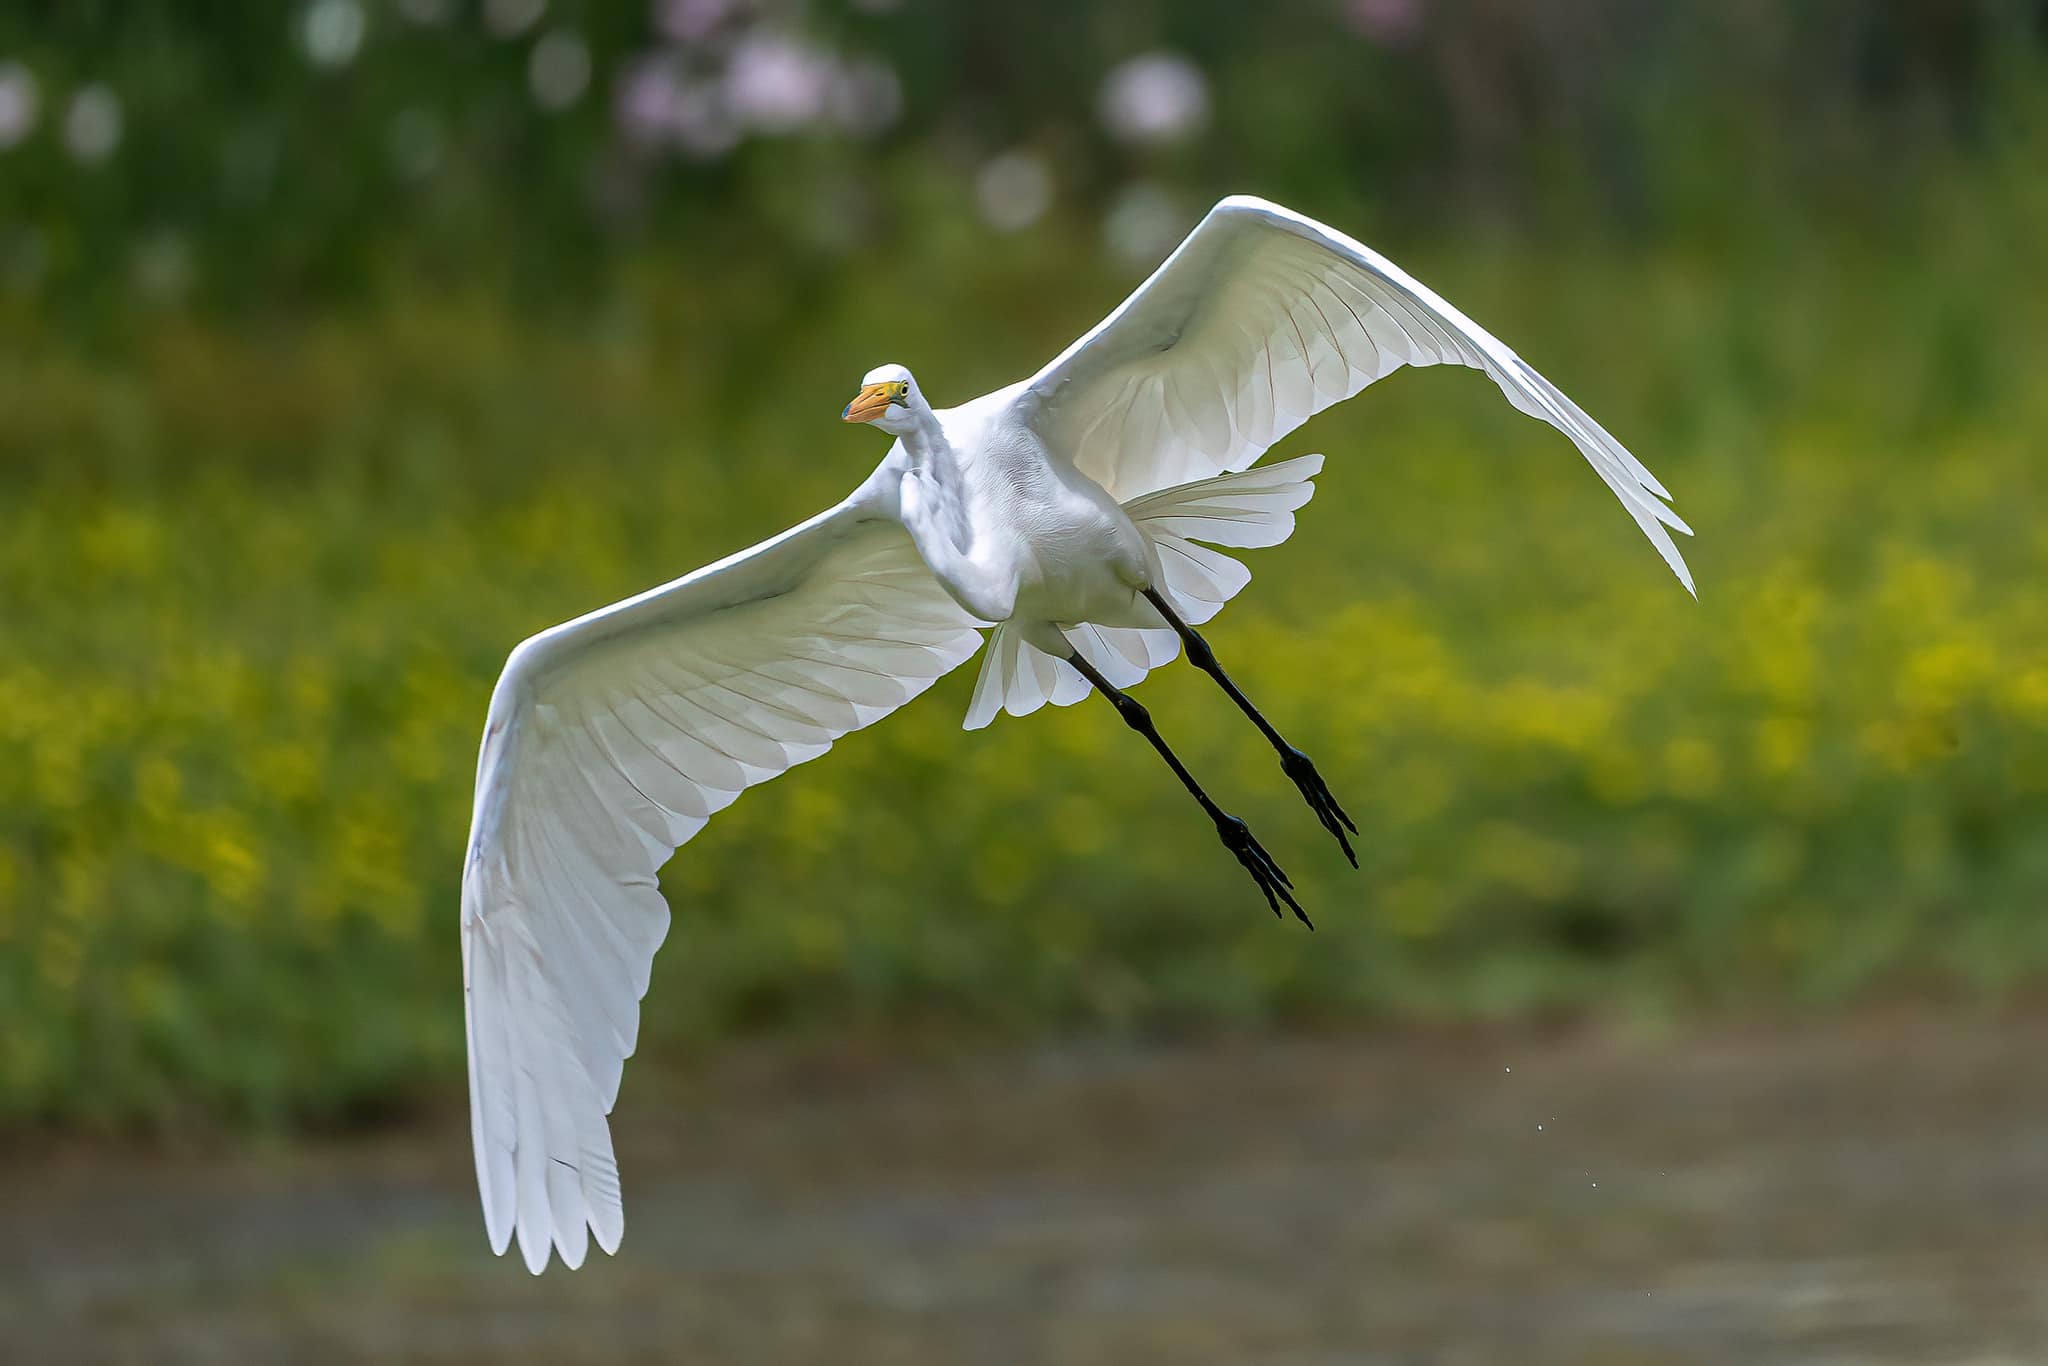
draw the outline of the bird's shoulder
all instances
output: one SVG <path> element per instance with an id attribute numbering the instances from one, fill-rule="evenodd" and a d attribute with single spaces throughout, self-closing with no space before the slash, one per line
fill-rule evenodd
<path id="1" fill-rule="evenodd" d="M 1019 381 L 949 408 L 936 410 L 934 414 L 949 444 L 959 455 L 974 449 L 1019 423 L 1024 415 L 1019 402 L 1026 394 L 1028 381 Z"/>

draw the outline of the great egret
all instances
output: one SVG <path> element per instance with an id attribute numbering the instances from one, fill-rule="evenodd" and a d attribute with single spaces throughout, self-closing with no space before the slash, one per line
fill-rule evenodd
<path id="1" fill-rule="evenodd" d="M 656 885 L 661 864 L 735 797 L 899 707 L 988 643 L 965 725 L 1103 693 L 1170 765 L 1278 915 L 1283 902 L 1306 922 L 1286 876 L 1245 825 L 1211 800 L 1125 690 L 1184 648 L 1261 730 L 1317 816 L 1350 857 L 1351 824 L 1313 767 L 1230 681 L 1196 630 L 1248 581 L 1248 571 L 1211 547 L 1261 547 L 1285 540 L 1323 462 L 1319 454 L 1254 468 L 1266 448 L 1309 417 L 1402 366 L 1454 362 L 1485 371 L 1515 406 L 1566 433 L 1691 592 L 1691 577 L 1666 528 L 1685 531 L 1662 484 L 1606 431 L 1503 344 L 1385 258 L 1335 230 L 1259 198 L 1223 199 L 1150 277 L 1106 319 L 1031 378 L 950 409 L 934 409 L 907 368 L 873 369 L 842 416 L 896 437 L 882 464 L 842 503 L 781 534 L 668 584 L 538 634 L 514 649 L 490 699 L 461 894 L 472 1134 L 489 1242 L 501 1254 L 515 1233 L 529 1269 L 541 1272 L 554 1249 L 578 1267 L 591 1237 L 612 1253 L 624 1224 L 608 1120 L 669 911 Z"/>

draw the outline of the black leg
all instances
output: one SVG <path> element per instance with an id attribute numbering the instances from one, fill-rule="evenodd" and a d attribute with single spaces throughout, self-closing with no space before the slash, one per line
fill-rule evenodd
<path id="1" fill-rule="evenodd" d="M 1219 838 L 1253 877 L 1277 918 L 1283 901 L 1303 924 L 1313 929 L 1313 923 L 1293 896 L 1291 880 L 1258 842 L 1244 821 L 1223 811 L 1215 804 L 1158 733 L 1144 705 L 1110 683 L 1077 651 L 1067 661 L 1115 706 L 1126 724 L 1143 735 L 1161 756 L 1215 824 Z"/>
<path id="2" fill-rule="evenodd" d="M 1357 827 L 1338 804 L 1306 754 L 1289 744 L 1224 672 L 1205 640 L 1175 612 L 1161 592 L 1150 588 L 1144 594 L 1180 636 L 1190 663 L 1211 676 L 1261 731 L 1280 756 L 1284 772 L 1293 781 L 1326 830 L 1338 841 L 1348 861 L 1356 869 L 1359 864 L 1346 833 L 1357 834 Z"/>

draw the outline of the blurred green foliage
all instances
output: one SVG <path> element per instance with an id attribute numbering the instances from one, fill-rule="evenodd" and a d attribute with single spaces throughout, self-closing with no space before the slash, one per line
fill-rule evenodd
<path id="1" fill-rule="evenodd" d="M 1321 932 L 1274 924 L 1164 773 L 1098 705 L 959 732 L 972 671 L 717 819 L 665 872 L 677 919 L 647 1003 L 652 1046 L 772 1026 L 1024 1028 L 1825 1003 L 1877 989 L 2007 994 L 2048 966 L 2048 537 L 2038 513 L 2048 319 L 2028 292 L 2048 274 L 2048 142 L 2037 55 L 1983 36 L 2028 31 L 2019 8 L 1975 9 L 1970 41 L 1865 43 L 1912 60 L 1829 64 L 1824 36 L 1884 26 L 1853 5 L 1786 26 L 1755 5 L 1619 28 L 1587 83 L 1527 75 L 1502 96 L 1550 114 L 1509 134 L 1468 113 L 1409 147 L 1401 119 L 1459 108 L 1455 32 L 1483 39 L 1489 6 L 1448 7 L 1403 45 L 1311 48 L 1305 11 L 1245 35 L 1239 7 L 1069 26 L 1083 55 L 1172 39 L 1213 70 L 1213 132 L 1136 168 L 1085 138 L 1088 65 L 1022 19 L 913 4 L 875 21 L 903 65 L 904 129 L 857 160 L 823 136 L 749 144 L 718 164 L 667 165 L 630 233 L 577 217 L 576 170 L 605 155 L 602 107 L 561 161 L 467 162 L 439 208 L 391 199 L 378 130 L 412 85 L 355 119 L 303 71 L 243 88 L 188 7 L 146 4 L 109 64 L 176 71 L 222 128 L 247 104 L 296 129 L 265 208 L 236 220 L 173 172 L 174 131 L 140 118 L 94 194 L 51 147 L 5 152 L 4 233 L 32 225 L 53 264 L 0 301 L 0 1123 L 303 1122 L 362 1112 L 461 1076 L 456 894 L 476 740 L 496 667 L 521 636 L 742 546 L 839 498 L 882 452 L 834 419 L 861 371 L 902 359 L 938 397 L 974 394 L 1030 370 L 1113 304 L 1134 272 L 1102 252 L 1098 210 L 1122 174 L 1150 176 L 1190 212 L 1213 191 L 1262 190 L 1364 234 L 1518 348 L 1635 449 L 1676 492 L 1703 598 L 1692 605 L 1566 445 L 1467 372 L 1402 373 L 1281 444 L 1332 455 L 1317 501 L 1210 636 L 1251 694 L 1312 754 L 1362 827 L 1362 874 L 1344 868 L 1252 733 L 1202 679 L 1175 667 L 1145 689 L 1165 733 L 1294 873 Z M 1062 187 L 1044 218 L 1005 236 L 976 220 L 970 146 L 1037 138 Z M 197 286 L 149 298 L 117 263 L 167 222 L 191 240 Z M 1013 72 L 971 92 L 947 57 L 1012 37 L 1057 77 L 1042 96 Z M 82 6 L 0 22 L 0 44 L 84 63 Z M 805 238 L 806 196 L 852 185 L 881 208 L 850 237 Z M 1738 71 L 1670 36 L 1742 22 L 1783 32 Z M 1580 70 L 1542 45 L 1499 40 L 1507 70 Z M 441 87 L 432 55 L 370 48 L 416 85 Z M 463 107 L 491 108 L 483 38 L 476 72 L 446 78 Z M 1816 113 L 1773 143 L 1778 112 Z"/>
<path id="2" fill-rule="evenodd" d="M 1136 184 L 1181 194 L 1183 210 L 1246 184 L 1284 202 L 1313 198 L 1355 230 L 1414 239 L 1458 222 L 1713 237 L 1749 220 L 1826 204 L 1848 213 L 1889 215 L 1892 171 L 1930 149 L 1997 142 L 2016 86 L 2034 83 L 2048 8 L 2041 0 L 1550 0 L 1280 0 L 1276 3 L 908 0 L 72 0 L 5 7 L 0 23 L 0 286 L 44 301 L 68 324 L 124 333 L 140 301 L 184 298 L 261 315 L 406 292 L 423 273 L 573 308 L 589 298 L 619 254 L 653 247 L 695 262 L 743 254 L 798 283 L 911 229 L 1005 150 L 1043 160 L 1061 203 L 1098 211 Z M 1104 115 L 1119 64 L 1152 52 L 1189 64 L 1202 99 L 1175 133 L 1142 137 Z M 543 71 L 567 44 L 578 79 L 545 98 Z M 1153 83 L 1138 94 L 1172 128 L 1176 100 Z"/>

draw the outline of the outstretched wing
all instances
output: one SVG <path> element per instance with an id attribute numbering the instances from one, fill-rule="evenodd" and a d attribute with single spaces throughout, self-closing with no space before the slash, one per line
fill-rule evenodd
<path id="1" fill-rule="evenodd" d="M 1250 466 L 1270 445 L 1310 417 L 1404 365 L 1462 364 L 1485 372 L 1519 410 L 1548 422 L 1570 437 L 1689 590 L 1693 579 L 1666 529 L 1690 530 L 1665 504 L 1670 495 L 1651 473 L 1593 419 L 1497 339 L 1380 254 L 1320 223 L 1258 198 L 1236 196 L 1220 201 L 1147 281 L 1102 322 L 1027 383 L 1022 410 L 1042 439 L 1121 500 Z"/>
<path id="2" fill-rule="evenodd" d="M 462 932 L 473 1141 L 490 1244 L 502 1254 L 515 1231 L 528 1267 L 538 1274 L 555 1248 L 572 1268 L 583 1260 L 589 1236 L 613 1252 L 623 1231 L 620 1191 L 607 1117 L 635 1039 L 652 960 L 670 922 L 656 873 L 673 852 L 741 792 L 827 750 L 833 741 L 902 705 L 973 654 L 981 639 L 975 623 L 938 586 L 901 527 L 848 503 L 764 543 L 665 586 L 537 635 L 513 651 L 491 699 L 462 888 Z"/>

